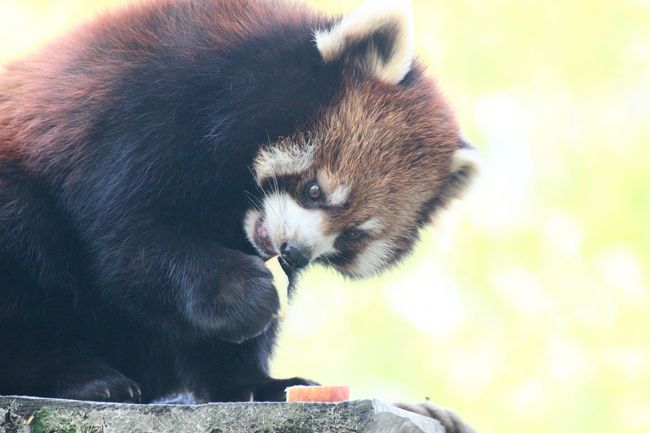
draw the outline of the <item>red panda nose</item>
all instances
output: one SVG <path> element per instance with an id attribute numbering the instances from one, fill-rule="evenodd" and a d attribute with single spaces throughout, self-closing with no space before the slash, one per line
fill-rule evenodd
<path id="1" fill-rule="evenodd" d="M 309 263 L 309 259 L 304 251 L 303 251 L 294 244 L 290 242 L 286 242 L 281 245 L 280 250 L 282 257 L 287 263 L 291 267 L 295 269 L 299 269 L 305 267 Z"/>

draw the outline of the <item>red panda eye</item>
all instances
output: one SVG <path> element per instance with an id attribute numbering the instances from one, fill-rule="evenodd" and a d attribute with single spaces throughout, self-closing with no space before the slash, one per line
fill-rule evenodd
<path id="1" fill-rule="evenodd" d="M 306 190 L 306 194 L 309 199 L 315 201 L 319 200 L 322 196 L 322 191 L 318 183 L 316 182 L 312 182 L 307 186 Z"/>
<path id="2" fill-rule="evenodd" d="M 363 233 L 361 230 L 355 229 L 348 229 L 343 233 L 344 237 L 348 240 L 356 240 L 362 237 Z"/>

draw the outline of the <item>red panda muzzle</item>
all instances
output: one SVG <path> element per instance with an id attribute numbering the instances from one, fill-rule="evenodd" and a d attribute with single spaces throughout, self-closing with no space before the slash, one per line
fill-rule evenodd
<path id="1" fill-rule="evenodd" d="M 295 269 L 299 269 L 305 267 L 310 261 L 310 254 L 306 252 L 305 248 L 300 248 L 296 243 L 292 242 L 284 242 L 281 246 L 281 253 L 282 257 L 287 263 L 291 267 Z"/>

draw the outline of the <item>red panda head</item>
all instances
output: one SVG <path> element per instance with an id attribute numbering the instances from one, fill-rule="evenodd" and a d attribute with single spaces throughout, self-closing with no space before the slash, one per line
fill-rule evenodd
<path id="1" fill-rule="evenodd" d="M 282 255 L 290 265 L 300 268 L 313 261 L 325 263 L 352 277 L 366 277 L 377 273 L 396 262 L 410 251 L 417 240 L 419 231 L 437 210 L 462 192 L 477 169 L 473 148 L 463 141 L 453 116 L 431 79 L 424 76 L 422 66 L 414 62 L 412 14 L 408 2 L 376 2 L 370 2 L 326 29 L 315 29 L 315 44 L 325 64 L 339 63 L 343 71 L 343 82 L 337 97 L 320 111 L 314 119 L 294 133 L 262 148 L 254 161 L 253 170 L 263 195 L 256 208 L 248 211 L 244 224 L 247 237 L 262 256 Z"/>

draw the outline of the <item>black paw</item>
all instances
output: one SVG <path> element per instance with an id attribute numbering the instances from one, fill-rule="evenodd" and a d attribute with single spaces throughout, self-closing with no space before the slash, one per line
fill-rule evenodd
<path id="1" fill-rule="evenodd" d="M 206 286 L 199 288 L 190 301 L 189 310 L 190 319 L 219 338 L 228 342 L 239 343 L 257 336 L 266 330 L 277 315 L 279 308 L 279 300 L 278 293 L 273 283 L 273 276 L 260 258 L 231 250 L 215 263 L 214 276 Z"/>
<path id="2" fill-rule="evenodd" d="M 136 382 L 128 378 L 116 370 L 106 367 L 97 370 L 98 375 L 95 377 L 90 377 L 88 370 L 71 373 L 66 378 L 61 381 L 56 397 L 69 399 L 108 402 L 122 402 L 139 403 L 142 398 L 140 387 Z"/>
<path id="3" fill-rule="evenodd" d="M 293 386 L 314 386 L 320 384 L 311 380 L 295 377 L 297 378 L 285 379 L 272 379 L 268 382 L 258 385 L 254 388 L 253 395 L 254 401 L 271 402 L 282 402 L 286 401 L 286 388 Z"/>
<path id="4" fill-rule="evenodd" d="M 457 414 L 450 410 L 436 406 L 432 404 L 428 403 L 410 404 L 412 403 L 395 403 L 396 406 L 402 409 L 435 419 L 441 423 L 445 429 L 445 433 L 476 433 L 474 429 L 462 420 Z"/>

